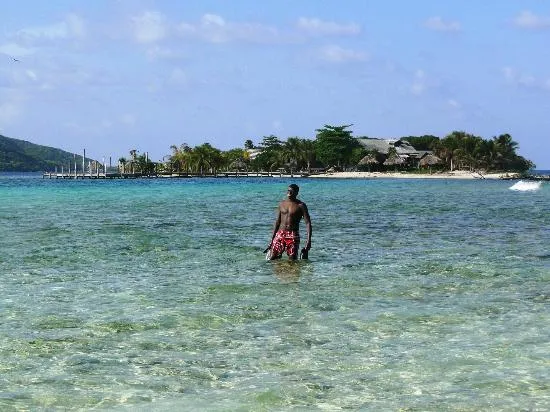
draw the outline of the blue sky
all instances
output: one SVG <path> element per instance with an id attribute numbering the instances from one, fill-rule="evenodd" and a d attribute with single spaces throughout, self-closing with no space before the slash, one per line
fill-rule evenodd
<path id="1" fill-rule="evenodd" d="M 2 3 L 2 30 L 0 34 L 0 134 L 79 153 L 85 148 L 94 159 L 126 157 L 131 149 L 149 153 L 154 161 L 170 153 L 170 145 L 210 143 L 223 150 L 242 146 L 247 138 L 259 143 L 263 136 L 274 134 L 284 140 L 292 136 L 314 138 L 315 130 L 326 124 L 351 124 L 355 136 L 394 138 L 409 135 L 433 134 L 442 137 L 458 129 L 487 138 L 507 132 L 519 143 L 519 154 L 535 162 L 539 169 L 550 169 L 550 53 L 550 3 L 542 0 L 448 0 L 394 1 L 390 0 L 300 1 L 207 0 L 197 1 L 98 0 L 52 0 L 45 2 L 22 0 Z"/>

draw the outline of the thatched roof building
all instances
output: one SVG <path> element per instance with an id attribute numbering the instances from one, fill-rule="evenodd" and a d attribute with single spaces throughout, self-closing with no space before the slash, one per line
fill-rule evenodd
<path id="1" fill-rule="evenodd" d="M 442 164 L 444 163 L 442 159 L 434 155 L 435 154 L 428 153 L 420 159 L 419 164 L 419 165 L 423 167 L 428 166 L 432 166 Z"/>
<path id="2" fill-rule="evenodd" d="M 357 140 L 367 151 L 379 153 L 387 157 L 392 149 L 394 150 L 400 160 L 391 160 L 389 165 L 399 165 L 407 163 L 412 166 L 418 165 L 418 161 L 427 154 L 432 152 L 415 149 L 407 140 L 364 138 L 358 138 Z M 383 165 L 388 165 L 385 161 Z"/>
<path id="3" fill-rule="evenodd" d="M 393 166 L 402 165 L 406 163 L 406 158 L 402 157 L 404 156 L 399 156 L 391 157 L 387 158 L 384 162 L 383 164 L 386 166 Z"/>

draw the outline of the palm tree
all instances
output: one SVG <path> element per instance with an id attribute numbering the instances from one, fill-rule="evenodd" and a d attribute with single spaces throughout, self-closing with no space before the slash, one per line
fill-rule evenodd
<path id="1" fill-rule="evenodd" d="M 512 164 L 517 156 L 515 152 L 518 146 L 517 142 L 513 141 L 511 136 L 508 134 L 502 134 L 497 137 L 493 137 L 494 147 L 496 154 L 496 168 L 502 170 L 506 170 L 508 166 Z"/>
<path id="2" fill-rule="evenodd" d="M 180 172 L 184 170 L 189 171 L 191 160 L 191 155 L 192 149 L 186 144 L 188 143 L 184 143 L 178 147 L 174 145 L 170 147 L 172 151 L 172 155 L 170 157 L 170 164 L 174 167 L 176 171 Z"/>
<path id="3" fill-rule="evenodd" d="M 119 169 L 123 175 L 125 172 L 125 166 L 127 162 L 127 160 L 123 157 L 122 157 L 118 159 Z"/>
<path id="4" fill-rule="evenodd" d="M 282 156 L 283 164 L 288 164 L 290 167 L 291 175 L 293 171 L 293 167 L 297 167 L 302 159 L 301 144 L 301 139 L 297 137 L 291 137 L 283 144 L 282 151 Z"/>
<path id="5" fill-rule="evenodd" d="M 194 147 L 192 151 L 191 161 L 195 172 L 200 173 L 200 176 L 204 174 L 205 169 L 208 169 L 211 173 L 215 174 L 217 170 L 223 163 L 223 158 L 220 150 L 213 147 L 208 143 L 205 143 L 201 145 Z"/>
<path id="6" fill-rule="evenodd" d="M 455 156 L 455 152 L 458 148 L 458 141 L 459 137 L 455 134 L 460 132 L 453 132 L 452 134 L 439 141 L 435 149 L 436 155 L 444 160 L 449 165 L 450 171 L 454 171 L 454 166 L 453 161 Z"/>
<path id="7" fill-rule="evenodd" d="M 302 139 L 301 143 L 301 147 L 302 157 L 305 162 L 307 166 L 308 173 L 312 172 L 311 171 L 311 165 L 316 159 L 315 141 L 310 140 L 306 139 Z"/>

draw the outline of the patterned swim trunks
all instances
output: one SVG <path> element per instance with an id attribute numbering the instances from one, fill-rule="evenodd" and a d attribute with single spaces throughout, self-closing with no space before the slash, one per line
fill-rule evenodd
<path id="1" fill-rule="evenodd" d="M 288 256 L 293 256 L 297 257 L 298 253 L 299 245 L 300 241 L 300 237 L 298 232 L 285 230 L 279 230 L 273 240 L 270 252 L 273 258 L 282 256 L 283 252 L 287 251 L 286 252 Z"/>

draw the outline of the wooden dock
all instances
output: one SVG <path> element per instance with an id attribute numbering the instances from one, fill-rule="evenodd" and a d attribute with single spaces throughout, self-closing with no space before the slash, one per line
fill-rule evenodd
<path id="1" fill-rule="evenodd" d="M 162 179 L 181 178 L 243 178 L 241 177 L 250 178 L 266 177 L 281 178 L 304 178 L 310 175 L 306 173 L 295 173 L 289 174 L 274 172 L 231 172 L 219 172 L 215 174 L 201 174 L 179 173 L 167 173 L 146 175 L 139 173 L 102 173 L 98 172 L 94 173 L 68 173 L 44 172 L 42 176 L 45 179 L 119 179 L 156 178 Z"/>

